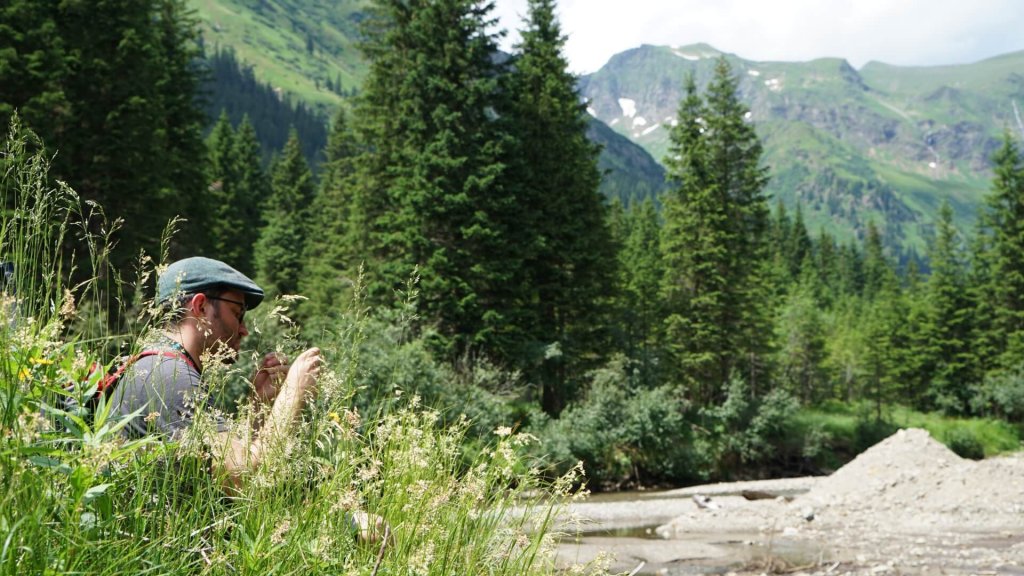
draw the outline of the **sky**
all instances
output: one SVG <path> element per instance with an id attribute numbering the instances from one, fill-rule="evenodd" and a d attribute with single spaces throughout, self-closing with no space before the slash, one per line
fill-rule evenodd
<path id="1" fill-rule="evenodd" d="M 1010 0 L 558 0 L 558 11 L 563 33 L 568 36 L 565 51 L 572 73 L 583 74 L 596 71 L 614 54 L 645 44 L 677 46 L 704 42 L 717 49 L 753 61 L 804 61 L 822 57 L 845 57 L 856 69 L 873 60 L 905 66 L 971 63 L 1008 52 L 1024 50 L 1024 1 Z M 509 51 L 526 14 L 526 0 L 496 0 L 495 15 L 509 32 L 501 46 Z"/>

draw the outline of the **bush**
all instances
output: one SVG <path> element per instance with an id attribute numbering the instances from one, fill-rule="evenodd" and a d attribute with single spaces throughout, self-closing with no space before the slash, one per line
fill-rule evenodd
<path id="1" fill-rule="evenodd" d="M 540 437 L 541 458 L 556 470 L 563 470 L 577 460 L 582 461 L 592 488 L 601 489 L 620 488 L 627 485 L 696 477 L 690 459 L 689 427 L 684 418 L 686 404 L 678 390 L 667 386 L 650 389 L 631 386 L 625 360 L 618 358 L 591 374 L 591 382 L 588 392 L 582 400 L 571 405 L 555 421 L 539 413 L 533 413 L 530 430 Z"/>
<path id="2" fill-rule="evenodd" d="M 1011 370 L 997 370 L 987 374 L 982 384 L 972 387 L 973 396 L 971 402 L 971 409 L 978 414 L 1002 417 L 1012 422 L 1024 422 L 1024 366 Z"/>
<path id="3" fill-rule="evenodd" d="M 954 428 L 945 435 L 944 442 L 952 451 L 961 457 L 977 460 L 983 459 L 985 456 L 983 444 L 974 433 L 969 430 L 962 428 Z"/>

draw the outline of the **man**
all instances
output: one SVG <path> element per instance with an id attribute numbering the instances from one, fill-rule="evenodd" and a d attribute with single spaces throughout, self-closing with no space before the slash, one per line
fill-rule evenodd
<path id="1" fill-rule="evenodd" d="M 142 413 L 125 428 L 130 435 L 139 436 L 154 433 L 175 439 L 192 424 L 196 411 L 210 408 L 202 377 L 205 362 L 219 361 L 231 363 L 236 360 L 242 339 L 248 335 L 244 314 L 262 302 L 265 293 L 252 280 L 223 262 L 203 257 L 191 257 L 172 263 L 158 278 L 157 299 L 169 315 L 164 329 L 143 349 L 149 353 L 140 357 L 125 370 L 113 394 L 114 409 L 126 417 L 142 408 Z M 238 487 L 245 473 L 257 467 L 278 439 L 283 437 L 298 418 L 305 403 L 315 397 L 317 377 L 322 363 L 319 348 L 310 348 L 302 353 L 290 367 L 280 355 L 270 354 L 264 357 L 252 382 L 254 402 L 272 403 L 264 424 L 251 441 L 231 432 L 223 420 L 215 419 L 215 437 L 208 439 L 214 452 L 213 466 L 215 472 L 222 475 L 228 486 Z"/>
<path id="2" fill-rule="evenodd" d="M 174 438 L 191 426 L 197 408 L 209 411 L 208 395 L 202 382 L 203 363 L 208 361 L 235 362 L 242 339 L 248 335 L 244 315 L 262 302 L 265 292 L 250 279 L 224 262 L 202 257 L 191 257 L 172 263 L 158 278 L 157 298 L 168 314 L 166 327 L 143 351 L 157 352 L 140 357 L 124 372 L 113 394 L 116 411 L 125 416 L 144 409 L 126 428 L 129 434 L 137 436 L 154 433 Z M 209 439 L 212 448 L 214 472 L 223 476 L 227 488 L 239 488 L 246 473 L 254 469 L 287 434 L 306 403 L 316 396 L 316 380 L 322 364 L 319 349 L 314 347 L 302 352 L 290 366 L 276 353 L 264 357 L 252 382 L 254 402 L 272 404 L 263 424 L 252 440 L 240 437 L 230 430 L 223 420 L 215 419 L 215 437 Z M 388 528 L 380 517 L 361 511 L 354 511 L 347 514 L 361 541 L 372 542 L 387 538 Z"/>

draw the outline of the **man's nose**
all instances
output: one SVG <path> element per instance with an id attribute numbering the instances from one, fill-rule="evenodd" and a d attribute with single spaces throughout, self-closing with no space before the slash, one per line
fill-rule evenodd
<path id="1" fill-rule="evenodd" d="M 245 321 L 243 319 L 243 321 L 239 323 L 238 332 L 240 337 L 245 337 L 249 335 L 249 332 L 246 325 Z"/>

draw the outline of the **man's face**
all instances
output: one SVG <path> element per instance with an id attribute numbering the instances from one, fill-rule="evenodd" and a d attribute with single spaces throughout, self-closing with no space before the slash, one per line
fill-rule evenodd
<path id="1" fill-rule="evenodd" d="M 231 351 L 225 358 L 225 362 L 234 362 L 237 356 L 242 338 L 249 334 L 244 319 L 245 312 L 244 295 L 238 291 L 228 290 L 215 297 L 207 297 L 209 308 L 207 317 L 210 333 L 207 340 L 208 346 L 214 352 L 222 352 L 221 347 L 225 347 Z"/>

